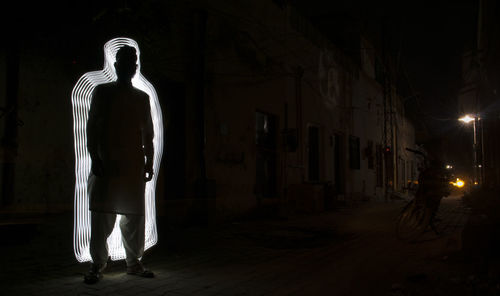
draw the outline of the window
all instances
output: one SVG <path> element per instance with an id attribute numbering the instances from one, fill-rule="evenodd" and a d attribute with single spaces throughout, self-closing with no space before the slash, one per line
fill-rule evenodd
<path id="1" fill-rule="evenodd" d="M 319 181 L 319 128 L 316 126 L 309 126 L 308 131 L 308 145 L 309 143 L 308 150 L 308 177 L 310 181 Z"/>
<path id="2" fill-rule="evenodd" d="M 276 188 L 277 184 L 277 153 L 276 149 L 277 145 L 277 118 L 273 115 L 261 112 L 256 112 L 256 123 L 255 127 L 256 131 L 256 136 L 255 140 L 256 144 L 256 171 L 255 192 L 258 197 L 275 197 L 277 192 Z"/>
<path id="3" fill-rule="evenodd" d="M 276 121 L 275 117 L 269 114 L 264 113 L 260 112 L 256 112 L 256 144 L 259 146 L 270 149 L 276 149 Z"/>
<path id="4" fill-rule="evenodd" d="M 375 166 L 376 172 L 376 186 L 378 187 L 382 187 L 383 185 L 383 168 L 382 164 L 383 154 L 383 150 L 381 145 L 376 145 L 376 168 Z"/>
<path id="5" fill-rule="evenodd" d="M 360 169 L 360 141 L 359 137 L 351 136 L 349 138 L 349 164 L 351 169 Z"/>
<path id="6" fill-rule="evenodd" d="M 333 154 L 334 152 L 333 159 L 333 169 L 334 171 L 333 176 L 334 186 L 337 193 L 340 194 L 344 193 L 344 173 L 345 175 L 343 158 L 344 152 L 344 137 L 340 134 L 335 134 L 334 137 Z"/>

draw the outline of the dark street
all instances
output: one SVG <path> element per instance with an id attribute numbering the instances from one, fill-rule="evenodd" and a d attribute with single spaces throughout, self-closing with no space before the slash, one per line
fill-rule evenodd
<path id="1" fill-rule="evenodd" d="M 395 220 L 405 201 L 396 201 L 389 203 L 366 203 L 354 208 L 338 210 L 317 215 L 299 215 L 287 220 L 260 220 L 235 222 L 216 229 L 193 227 L 181 230 L 171 229 L 160 232 L 160 243 L 147 254 L 145 262 L 158 276 L 154 279 L 140 279 L 124 274 L 124 262 L 115 262 L 105 274 L 102 282 L 92 286 L 84 285 L 82 278 L 87 266 L 75 262 L 72 256 L 72 247 L 64 237 L 71 236 L 71 227 L 63 220 L 69 217 L 48 218 L 35 226 L 37 234 L 23 243 L 2 247 L 2 252 L 11 256 L 2 259 L 2 267 L 8 266 L 12 269 L 2 268 L 2 284 L 7 291 L 21 295 L 266 295 L 476 295 L 477 283 L 470 282 L 480 277 L 461 255 L 463 230 L 471 209 L 464 207 L 460 194 L 444 199 L 439 213 L 441 236 L 428 231 L 418 242 L 408 243 L 398 240 L 394 235 Z"/>

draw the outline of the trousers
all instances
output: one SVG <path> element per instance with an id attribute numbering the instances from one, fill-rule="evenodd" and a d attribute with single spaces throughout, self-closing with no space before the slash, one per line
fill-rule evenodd
<path id="1" fill-rule="evenodd" d="M 127 266 L 132 266 L 138 263 L 144 253 L 145 231 L 145 217 L 142 215 L 122 215 L 120 222 L 120 228 L 122 236 L 122 240 L 126 255 L 126 262 Z M 91 227 L 90 250 L 93 264 L 104 265 L 107 261 L 109 256 L 108 252 L 107 239 L 112 233 L 116 219 L 117 214 L 105 213 L 91 211 Z"/>

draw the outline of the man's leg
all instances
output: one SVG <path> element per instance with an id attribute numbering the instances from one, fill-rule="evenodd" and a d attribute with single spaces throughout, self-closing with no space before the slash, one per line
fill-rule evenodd
<path id="1" fill-rule="evenodd" d="M 108 255 L 107 240 L 113 229 L 116 218 L 116 214 L 111 214 L 95 212 L 91 212 L 91 228 L 90 251 L 92 260 L 92 264 L 89 272 L 85 275 L 84 279 L 86 283 L 91 284 L 96 283 L 102 275 L 102 272 L 106 266 L 109 254 Z"/>
<path id="2" fill-rule="evenodd" d="M 122 235 L 122 241 L 125 249 L 126 255 L 126 260 L 127 266 L 131 266 L 136 264 L 142 256 L 144 251 L 145 231 L 145 227 L 144 216 L 136 215 L 122 215 L 120 222 L 120 227 Z"/>
<path id="3" fill-rule="evenodd" d="M 138 215 L 122 215 L 120 222 L 120 227 L 122 235 L 122 239 L 126 254 L 127 273 L 138 275 L 145 277 L 154 277 L 153 273 L 145 269 L 140 261 L 144 253 L 145 233 L 145 217 Z"/>
<path id="4" fill-rule="evenodd" d="M 90 256 L 91 254 L 93 264 L 100 265 L 104 265 L 107 261 L 109 256 L 108 252 L 107 239 L 113 230 L 116 218 L 116 214 L 103 213 L 95 212 L 91 212 L 91 228 L 90 251 Z"/>

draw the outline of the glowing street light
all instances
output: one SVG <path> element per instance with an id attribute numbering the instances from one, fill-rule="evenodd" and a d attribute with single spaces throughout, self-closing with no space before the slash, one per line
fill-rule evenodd
<path id="1" fill-rule="evenodd" d="M 459 118 L 459 120 L 465 123 L 470 123 L 470 122 L 475 120 L 475 117 L 471 117 L 471 116 L 467 114 L 468 115 L 462 116 L 464 117 Z"/>
<path id="2" fill-rule="evenodd" d="M 462 180 L 458 178 L 457 177 L 456 182 L 451 182 L 449 183 L 456 187 L 461 188 L 465 185 L 465 182 Z"/>
<path id="3" fill-rule="evenodd" d="M 474 184 L 479 186 L 479 183 L 482 183 L 482 165 L 478 163 L 483 161 L 483 149 L 482 145 L 483 141 L 482 136 L 483 136 L 482 131 L 482 125 L 481 128 L 481 158 L 479 158 L 479 148 L 478 143 L 477 126 L 481 119 L 479 116 L 466 114 L 466 115 L 458 119 L 458 120 L 463 122 L 467 124 L 473 121 L 473 154 Z"/>

